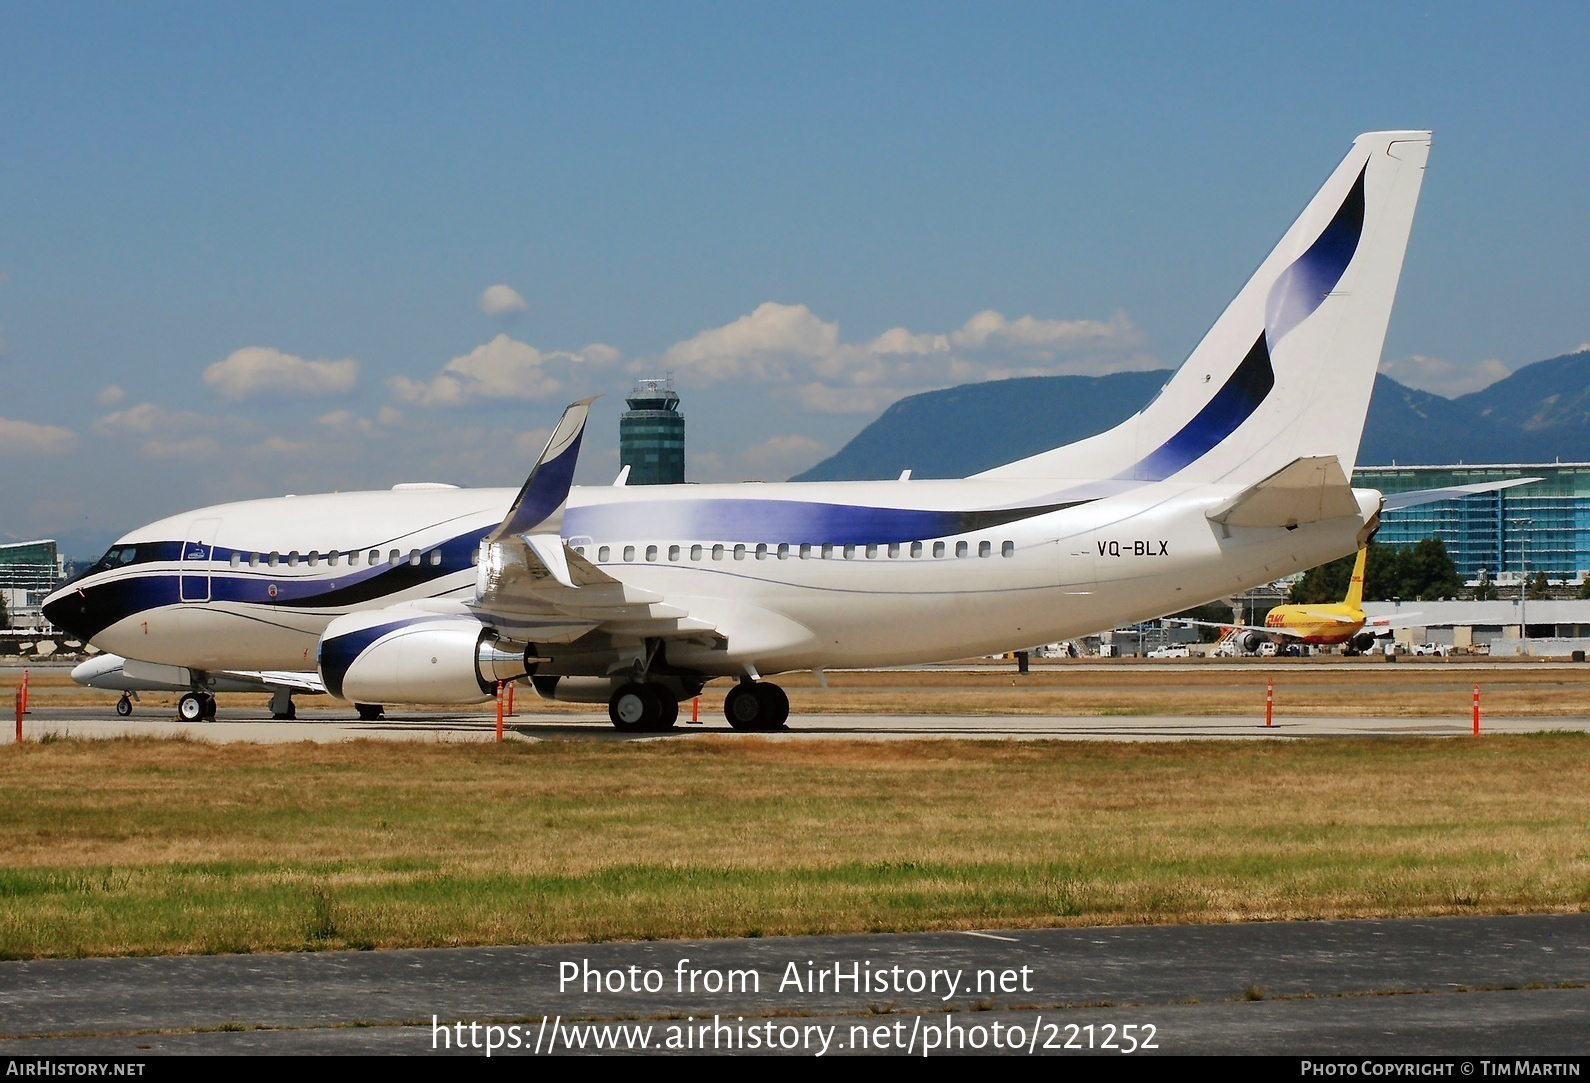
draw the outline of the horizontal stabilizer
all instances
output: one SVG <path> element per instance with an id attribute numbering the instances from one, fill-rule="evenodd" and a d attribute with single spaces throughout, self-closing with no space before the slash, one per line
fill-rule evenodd
<path id="1" fill-rule="evenodd" d="M 1336 456 L 1299 458 L 1208 513 L 1208 519 L 1228 527 L 1288 527 L 1359 514 L 1358 503 Z"/>
<path id="2" fill-rule="evenodd" d="M 1389 494 L 1384 498 L 1383 511 L 1394 511 L 1404 508 L 1502 490 L 1543 480 L 1538 477 L 1525 477 L 1493 482 L 1485 482 Z"/>

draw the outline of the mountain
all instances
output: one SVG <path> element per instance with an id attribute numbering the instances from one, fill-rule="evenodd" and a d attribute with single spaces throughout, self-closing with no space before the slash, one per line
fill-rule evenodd
<path id="1" fill-rule="evenodd" d="M 894 478 L 907 468 L 918 478 L 962 477 L 1104 431 L 1143 408 L 1170 376 L 1170 369 L 1095 377 L 1059 376 L 991 381 L 917 395 L 898 401 L 833 456 L 791 480 L 858 480 Z M 1384 375 L 1377 376 L 1359 455 L 1359 465 L 1590 461 L 1590 354 L 1587 350 L 1531 364 L 1481 391 L 1453 399 L 1410 388 Z"/>

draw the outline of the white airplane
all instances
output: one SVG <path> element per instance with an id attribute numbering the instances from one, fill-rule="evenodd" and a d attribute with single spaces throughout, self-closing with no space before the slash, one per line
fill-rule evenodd
<path id="1" fill-rule="evenodd" d="M 324 686 L 314 674 L 291 672 L 211 672 L 203 676 L 204 693 L 193 693 L 194 679 L 187 669 L 131 660 L 112 654 L 101 653 L 74 666 L 70 676 L 76 683 L 89 687 L 122 692 L 114 708 L 119 716 L 126 717 L 132 713 L 134 703 L 140 692 L 180 692 L 185 694 L 179 702 L 179 711 L 185 718 L 214 717 L 213 693 L 271 693 L 273 718 L 289 721 L 297 716 L 291 697 L 298 692 L 324 693 Z M 385 716 L 380 706 L 359 704 L 360 719 L 377 720 Z"/>
<path id="2" fill-rule="evenodd" d="M 1349 485 L 1430 144 L 1428 131 L 1364 134 L 1159 395 L 1139 413 L 1104 433 L 960 480 L 570 488 L 590 400 L 569 407 L 520 491 L 427 486 L 224 504 L 165 519 L 125 535 L 91 569 L 46 599 L 46 617 L 105 651 L 159 666 L 190 684 L 199 716 L 214 673 L 313 670 L 329 694 L 361 704 L 449 704 L 489 699 L 498 682 L 529 676 L 543 696 L 606 704 L 618 729 L 668 729 L 682 701 L 715 677 L 736 678 L 724 711 L 736 729 L 775 729 L 787 721 L 788 698 L 766 675 L 841 666 L 885 666 L 999 653 L 1182 610 L 1355 551 L 1377 527 L 1382 494 Z"/>

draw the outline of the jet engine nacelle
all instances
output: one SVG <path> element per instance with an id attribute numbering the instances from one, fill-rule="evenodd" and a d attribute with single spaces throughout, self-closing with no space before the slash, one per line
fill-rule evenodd
<path id="1" fill-rule="evenodd" d="M 1239 645 L 1244 652 L 1250 654 L 1256 652 L 1267 639 L 1262 633 L 1250 631 L 1241 634 L 1238 639 Z"/>
<path id="2" fill-rule="evenodd" d="M 496 681 L 517 679 L 530 671 L 525 651 L 500 643 L 490 629 L 472 617 L 428 614 L 397 608 L 347 614 L 332 621 L 319 641 L 319 672 L 328 692 L 340 698 L 359 703 L 453 704 L 483 701 L 494 695 Z"/>
<path id="3" fill-rule="evenodd" d="M 1376 642 L 1376 637 L 1371 633 L 1361 633 L 1351 639 L 1351 645 L 1357 650 L 1362 653 L 1366 653 L 1374 647 Z"/>

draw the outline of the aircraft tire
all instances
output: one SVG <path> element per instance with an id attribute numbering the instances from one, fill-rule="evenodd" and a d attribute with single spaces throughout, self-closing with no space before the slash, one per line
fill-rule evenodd
<path id="1" fill-rule="evenodd" d="M 753 682 L 742 682 L 730 690 L 725 699 L 725 716 L 734 729 L 752 732 L 764 732 L 776 730 L 784 726 L 788 717 L 789 705 L 787 696 L 779 686 L 765 681 Z"/>
<path id="2" fill-rule="evenodd" d="M 187 722 L 194 722 L 202 720 L 205 716 L 205 706 L 202 697 L 195 693 L 187 693 L 180 698 L 177 707 L 177 712 L 180 720 Z"/>
<path id="3" fill-rule="evenodd" d="M 679 703 L 664 689 L 659 689 L 659 718 L 653 730 L 660 732 L 674 729 L 679 713 Z"/>
<path id="4" fill-rule="evenodd" d="M 206 721 L 214 721 L 216 716 L 217 706 L 217 702 L 213 696 L 206 694 L 201 694 L 200 698 L 202 702 L 203 713 L 202 716 Z"/>
<path id="5" fill-rule="evenodd" d="M 643 732 L 656 729 L 663 715 L 663 700 L 654 685 L 635 682 L 630 682 L 618 687 L 609 700 L 609 716 L 614 727 L 623 732 Z"/>
<path id="6" fill-rule="evenodd" d="M 355 704 L 358 720 L 363 721 L 382 721 L 385 717 L 383 704 L 363 704 Z"/>
<path id="7" fill-rule="evenodd" d="M 131 715 L 133 709 L 131 700 L 128 696 L 124 695 L 118 699 L 115 708 L 116 714 L 121 717 L 127 717 Z"/>

